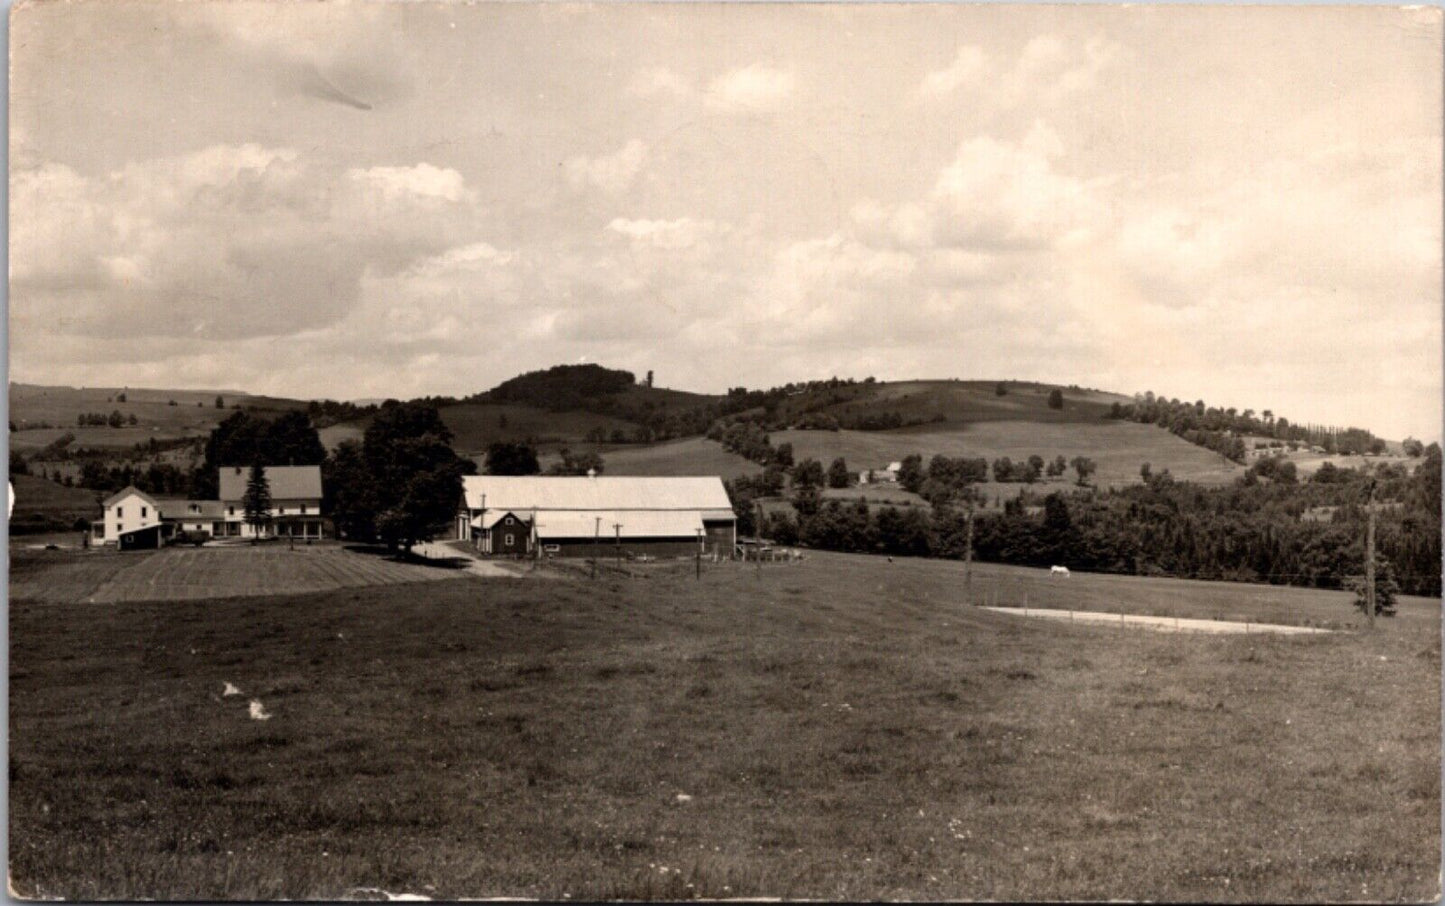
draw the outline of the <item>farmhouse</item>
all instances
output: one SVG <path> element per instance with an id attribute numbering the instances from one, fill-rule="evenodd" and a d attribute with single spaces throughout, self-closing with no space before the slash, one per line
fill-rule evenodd
<path id="1" fill-rule="evenodd" d="M 95 526 L 96 542 L 117 544 L 123 549 L 155 547 L 181 532 L 204 532 L 215 538 L 256 538 L 258 531 L 245 523 L 243 498 L 250 469 L 229 467 L 219 470 L 219 500 L 192 500 L 156 497 L 129 486 L 103 502 L 104 516 Z M 325 524 L 321 514 L 322 484 L 319 466 L 278 466 L 264 468 L 272 497 L 271 524 L 260 529 L 260 536 L 319 539 L 325 536 Z"/>
<path id="2" fill-rule="evenodd" d="M 705 555 L 732 556 L 736 546 L 736 518 L 720 477 L 659 477 L 605 476 L 464 476 L 463 498 L 456 520 L 456 536 L 473 542 L 483 554 L 586 556 L 598 550 L 627 555 L 689 556 L 701 550 Z"/>
<path id="3" fill-rule="evenodd" d="M 860 484 L 896 482 L 902 465 L 901 461 L 889 462 L 886 468 L 866 470 L 859 474 Z"/>

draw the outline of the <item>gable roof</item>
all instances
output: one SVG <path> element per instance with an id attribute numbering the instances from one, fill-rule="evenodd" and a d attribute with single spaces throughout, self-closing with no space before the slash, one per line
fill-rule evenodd
<path id="1" fill-rule="evenodd" d="M 179 520 L 188 519 L 209 519 L 220 518 L 223 513 L 223 506 L 220 500 L 194 500 L 165 498 L 156 500 L 157 507 L 163 519 Z M 190 510 L 192 506 L 196 507 L 195 511 Z"/>
<path id="2" fill-rule="evenodd" d="M 112 496 L 103 501 L 103 506 L 109 508 L 129 496 L 138 496 L 149 503 L 158 510 L 160 509 L 157 499 L 133 486 L 135 485 L 130 485 L 112 495 Z"/>
<path id="3" fill-rule="evenodd" d="M 635 476 L 503 476 L 484 475 L 463 477 L 464 506 L 473 510 L 482 509 L 484 495 L 487 512 L 511 510 L 519 514 L 537 511 L 576 511 L 599 512 L 651 510 L 656 511 L 713 511 L 707 518 L 733 518 L 732 506 L 721 479 L 716 476 L 685 477 Z"/>
<path id="4" fill-rule="evenodd" d="M 266 466 L 263 470 L 269 484 L 270 494 L 274 501 L 301 499 L 319 499 L 323 496 L 320 466 L 306 466 Z M 250 467 L 222 467 L 219 471 L 219 496 L 222 501 L 238 501 L 243 499 L 250 471 Z"/>

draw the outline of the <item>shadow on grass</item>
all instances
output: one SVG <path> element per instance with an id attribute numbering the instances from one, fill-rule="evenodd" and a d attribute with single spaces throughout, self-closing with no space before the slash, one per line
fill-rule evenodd
<path id="1" fill-rule="evenodd" d="M 448 570 L 465 570 L 468 564 L 468 557 L 427 557 L 418 553 L 390 549 L 383 545 L 347 544 L 343 549 L 349 552 L 375 557 L 390 562 Z"/>

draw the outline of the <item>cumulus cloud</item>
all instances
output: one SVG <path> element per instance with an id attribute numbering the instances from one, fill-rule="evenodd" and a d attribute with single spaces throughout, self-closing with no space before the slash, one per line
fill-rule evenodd
<path id="1" fill-rule="evenodd" d="M 1119 44 L 1098 37 L 1082 42 L 1067 42 L 1057 35 L 1043 34 L 1030 39 L 1011 60 L 992 55 L 977 45 L 962 45 L 950 65 L 927 73 L 919 85 L 918 92 L 924 99 L 939 100 L 966 92 L 978 105 L 998 109 L 1052 103 L 1094 89 L 1101 74 L 1121 59 L 1123 51 Z"/>
<path id="2" fill-rule="evenodd" d="M 473 197 L 456 171 L 425 164 L 332 172 L 291 149 L 217 145 L 185 155 L 130 164 L 115 172 L 88 177 L 58 163 L 16 172 L 12 182 L 16 211 L 12 226 L 12 311 L 24 318 L 52 311 L 69 332 L 111 337 L 176 336 L 237 339 L 278 335 L 328 324 L 343 315 L 355 301 L 364 269 L 394 270 L 430 250 L 444 248 L 476 215 Z"/>
<path id="3" fill-rule="evenodd" d="M 792 72 L 755 62 L 748 66 L 734 69 L 717 77 L 710 82 L 707 91 L 707 105 L 713 109 L 734 113 L 758 113 L 776 110 L 790 99 L 795 89 L 795 78 Z"/>
<path id="4" fill-rule="evenodd" d="M 570 158 L 565 165 L 565 173 L 570 186 L 577 191 L 593 188 L 609 195 L 619 195 L 628 189 L 641 171 L 648 155 L 648 145 L 639 139 L 632 139 L 616 152 L 607 155 L 592 157 L 581 155 Z"/>
<path id="5" fill-rule="evenodd" d="M 692 92 L 691 84 L 684 78 L 667 67 L 656 66 L 638 70 L 628 84 L 628 93 L 642 98 L 666 97 L 680 98 L 689 96 Z"/>

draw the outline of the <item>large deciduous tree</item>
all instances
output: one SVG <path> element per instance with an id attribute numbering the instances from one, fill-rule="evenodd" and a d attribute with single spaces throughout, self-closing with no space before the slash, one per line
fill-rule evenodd
<path id="1" fill-rule="evenodd" d="M 435 407 L 419 403 L 402 403 L 382 407 L 363 436 L 362 458 L 375 495 L 373 523 L 375 536 L 391 548 L 409 551 L 415 543 L 431 539 L 454 518 L 462 492 L 461 476 L 476 471 L 473 462 L 459 458 L 450 445 L 453 436 Z"/>
<path id="2" fill-rule="evenodd" d="M 540 473 L 540 467 L 535 449 L 526 443 L 498 442 L 489 445 L 485 459 L 485 466 L 488 474 L 505 476 L 534 475 Z"/>

